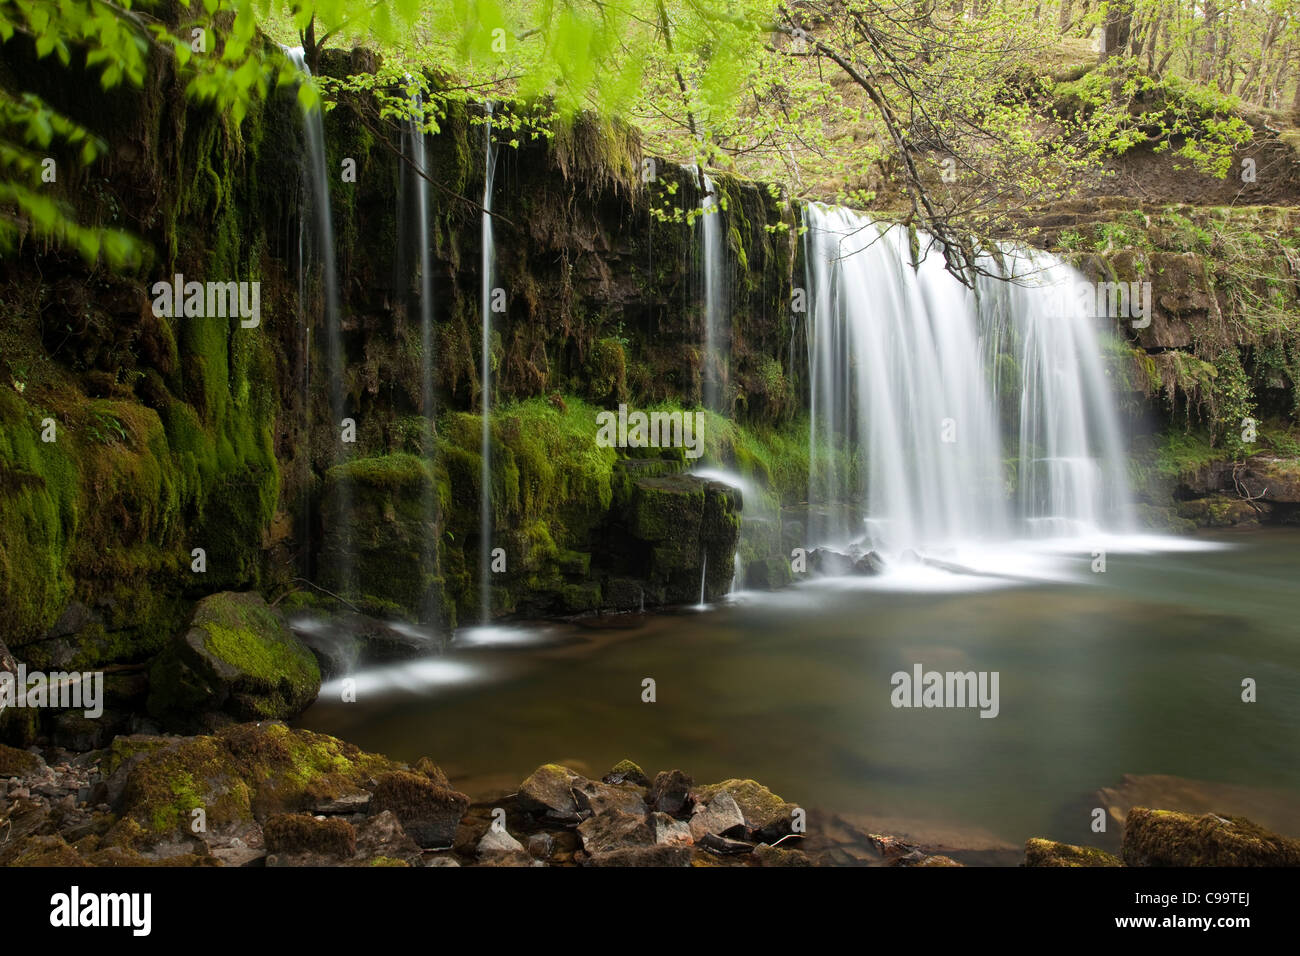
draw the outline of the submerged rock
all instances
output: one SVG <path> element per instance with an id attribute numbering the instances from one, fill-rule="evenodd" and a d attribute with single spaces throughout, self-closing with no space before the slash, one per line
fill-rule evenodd
<path id="1" fill-rule="evenodd" d="M 1122 849 L 1123 861 L 1130 866 L 1300 866 L 1300 842 L 1276 835 L 1241 817 L 1225 817 L 1214 814 L 1195 815 L 1173 811 L 1134 807 L 1129 813 L 1126 821 Z"/>
<path id="2" fill-rule="evenodd" d="M 1120 859 L 1100 849 L 1070 845 L 1039 838 L 1032 838 L 1026 842 L 1024 867 L 1118 867 L 1124 865 Z"/>
<path id="3" fill-rule="evenodd" d="M 294 636 L 278 613 L 255 593 L 222 592 L 199 600 L 188 624 L 156 659 L 151 670 L 148 709 L 155 717 L 184 727 L 203 724 L 196 715 L 220 711 L 228 721 L 287 718 L 296 715 L 315 699 L 320 687 L 320 672 L 314 654 Z"/>

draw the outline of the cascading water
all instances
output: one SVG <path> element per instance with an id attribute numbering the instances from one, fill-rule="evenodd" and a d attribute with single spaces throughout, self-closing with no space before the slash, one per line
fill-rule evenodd
<path id="1" fill-rule="evenodd" d="M 421 97 L 417 94 L 413 98 L 413 116 L 404 126 L 404 146 L 414 170 L 410 170 L 403 163 L 400 186 L 403 196 L 403 206 L 410 202 L 414 207 L 413 240 L 417 250 L 422 367 L 421 412 L 426 419 L 425 440 L 425 455 L 431 465 L 435 454 L 434 427 L 434 339 L 432 273 L 429 220 L 430 213 L 426 155 L 426 145 Z M 436 562 L 436 503 L 431 485 L 425 495 L 427 533 L 424 558 L 427 567 L 432 568 Z M 425 615 L 432 618 L 436 609 L 427 606 Z"/>
<path id="2" fill-rule="evenodd" d="M 485 181 L 481 222 L 481 312 L 482 324 L 481 347 L 481 410 L 480 559 L 480 618 L 483 625 L 490 624 L 491 608 L 490 576 L 492 516 L 491 499 L 490 396 L 491 392 L 490 345 L 495 253 L 491 211 L 496 155 L 492 137 L 492 105 L 489 101 L 486 105 L 485 144 Z"/>
<path id="3" fill-rule="evenodd" d="M 702 397 L 704 406 L 711 411 L 723 412 L 723 394 L 728 377 L 729 353 L 722 340 L 723 324 L 727 321 L 725 301 L 725 279 L 721 213 L 715 184 L 708 175 L 700 173 L 705 195 L 701 198 L 700 224 L 705 313 L 705 348 L 702 377 Z"/>
<path id="4" fill-rule="evenodd" d="M 330 382 L 330 430 L 338 436 L 344 414 L 343 381 L 343 355 L 332 215 L 321 108 L 302 109 L 305 144 L 304 176 L 310 188 L 316 259 L 319 264 L 323 304 L 322 320 L 326 330 L 328 374 Z M 346 483 L 339 483 L 337 490 L 337 514 L 332 516 L 344 546 L 339 549 L 340 566 L 335 569 L 335 576 L 345 594 L 353 591 L 354 577 L 350 528 L 352 510 Z M 303 75 L 303 82 L 310 82 L 311 73 L 302 47 L 284 48 L 285 54 Z M 343 446 L 340 440 L 336 445 L 335 463 L 343 461 Z M 300 303 L 305 289 L 300 271 Z"/>
<path id="5" fill-rule="evenodd" d="M 1119 429 L 1091 318 L 1058 289 L 1078 278 L 1071 268 L 1044 254 L 1005 249 L 981 259 L 983 267 L 1014 281 L 982 276 L 971 290 L 948 272 L 938 251 L 913 253 L 911 234 L 903 228 L 886 228 L 846 209 L 810 205 L 805 212 L 807 277 L 811 297 L 809 343 L 812 448 L 809 538 L 811 542 L 858 546 L 888 555 L 944 552 L 1027 536 L 1074 537 L 1131 531 L 1132 522 Z M 1012 480 L 1019 489 L 1016 501 L 1007 492 Z"/>

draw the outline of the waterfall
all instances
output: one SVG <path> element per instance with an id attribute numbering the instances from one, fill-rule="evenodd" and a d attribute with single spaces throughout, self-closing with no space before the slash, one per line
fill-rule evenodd
<path id="1" fill-rule="evenodd" d="M 922 553 L 1034 536 L 1058 539 L 1130 531 L 1132 523 L 1119 424 L 1102 366 L 1100 346 L 1092 318 L 1058 290 L 1080 279 L 1071 269 L 1048 255 L 1007 247 L 981 257 L 984 267 L 1013 281 L 981 276 L 972 290 L 946 271 L 943 257 L 920 235 L 916 253 L 907 229 L 885 227 L 845 209 L 810 205 L 805 211 L 807 280 L 810 296 L 808 347 L 811 391 L 810 541 L 858 546 L 894 556 L 910 549 Z M 836 442 L 849 451 L 833 458 Z"/>
<path id="2" fill-rule="evenodd" d="M 700 216 L 702 263 L 705 309 L 705 348 L 702 366 L 702 398 L 705 408 L 726 414 L 724 389 L 728 378 L 729 350 L 723 352 L 721 338 L 722 324 L 728 320 L 724 300 L 725 282 L 721 211 L 714 182 L 707 174 L 699 173 L 704 185 Z"/>
<path id="3" fill-rule="evenodd" d="M 700 592 L 698 607 L 702 609 L 707 606 L 706 586 L 707 576 L 707 566 L 708 556 L 706 551 L 703 555 Z"/>
<path id="4" fill-rule="evenodd" d="M 495 253 L 491 212 L 496 154 L 492 139 L 492 105 L 489 101 L 486 105 L 485 146 L 485 180 L 481 221 L 481 312 L 482 324 L 481 347 L 481 415 L 480 552 L 480 618 L 483 625 L 490 624 L 491 608 L 490 576 L 492 519 L 491 498 L 490 397 L 491 393 L 490 342 Z"/>
<path id="5" fill-rule="evenodd" d="M 403 209 L 412 201 L 415 209 L 414 224 L 414 242 L 416 246 L 419 283 L 419 310 L 422 360 L 421 413 L 426 420 L 424 453 L 431 467 L 435 457 L 434 338 L 432 276 L 429 218 L 430 212 L 426 145 L 421 98 L 418 93 L 413 96 L 413 116 L 404 126 L 404 146 L 414 171 L 402 163 L 400 188 L 403 196 Z M 436 500 L 431 484 L 425 494 L 426 525 L 428 529 L 425 544 L 425 562 L 431 570 L 436 564 Z M 431 620 L 436 612 L 431 600 L 423 611 Z"/>
<path id="6" fill-rule="evenodd" d="M 309 185 L 316 252 L 323 295 L 323 318 L 327 339 L 327 373 L 330 383 L 330 429 L 334 435 L 339 436 L 344 414 L 344 358 L 341 332 L 334 237 L 322 113 L 320 108 L 302 110 L 305 143 L 304 176 Z M 342 481 L 337 488 L 338 514 L 334 515 L 341 543 L 339 565 L 335 570 L 338 585 L 343 593 L 354 592 L 354 572 L 350 529 L 351 511 L 349 490 Z M 310 73 L 302 47 L 283 47 L 285 54 L 303 75 L 303 82 L 310 82 Z M 335 464 L 344 461 L 343 445 L 340 440 L 335 443 Z M 304 289 L 300 267 L 300 302 Z M 310 344 L 310 329 L 303 332 Z M 300 243 L 300 266 L 302 261 L 302 248 Z"/>

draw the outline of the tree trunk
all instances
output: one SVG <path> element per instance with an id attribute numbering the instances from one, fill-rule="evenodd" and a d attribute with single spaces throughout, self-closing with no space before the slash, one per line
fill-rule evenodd
<path id="1" fill-rule="evenodd" d="M 1134 0 L 1109 0 L 1105 9 L 1099 61 L 1103 63 L 1112 58 L 1123 54 L 1128 44 L 1132 26 Z"/>
<path id="2" fill-rule="evenodd" d="M 1238 89 L 1238 96 L 1254 98 L 1250 91 L 1259 75 L 1274 42 L 1281 23 L 1281 16 L 1273 13 L 1262 38 L 1258 57 L 1254 62 Z"/>
<path id="3" fill-rule="evenodd" d="M 1292 105 L 1292 121 L 1300 125 L 1300 43 L 1296 48 L 1297 67 L 1295 71 L 1297 84 Z"/>
<path id="4" fill-rule="evenodd" d="M 1199 72 L 1199 78 L 1202 83 L 1209 84 L 1215 76 L 1218 57 L 1218 13 L 1217 0 L 1204 0 L 1203 8 L 1204 13 L 1205 46 L 1204 55 Z"/>
<path id="5" fill-rule="evenodd" d="M 1061 0 L 1058 21 L 1058 34 L 1064 36 L 1067 32 L 1071 24 L 1070 16 L 1073 5 L 1073 0 Z"/>

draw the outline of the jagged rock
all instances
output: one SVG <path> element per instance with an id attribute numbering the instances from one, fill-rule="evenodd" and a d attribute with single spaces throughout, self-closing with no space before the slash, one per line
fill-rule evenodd
<path id="1" fill-rule="evenodd" d="M 884 560 L 876 551 L 870 551 L 853 561 L 853 572 L 858 575 L 873 576 L 884 573 L 887 567 Z"/>
<path id="2" fill-rule="evenodd" d="M 527 851 L 531 857 L 538 859 L 548 859 L 552 854 L 555 848 L 555 842 L 549 833 L 535 833 L 528 836 Z"/>
<path id="3" fill-rule="evenodd" d="M 689 823 L 674 818 L 666 813 L 656 812 L 651 815 L 650 824 L 654 837 L 654 842 L 658 845 L 682 844 L 689 845 L 694 842 Z"/>
<path id="4" fill-rule="evenodd" d="M 691 791 L 694 784 L 691 777 L 679 770 L 658 772 L 650 789 L 648 800 L 650 808 L 655 811 L 666 813 L 672 816 L 679 816 L 690 807 L 691 799 Z"/>
<path id="5" fill-rule="evenodd" d="M 1024 867 L 1116 867 L 1124 865 L 1119 859 L 1110 854 L 1096 848 L 1076 846 L 1038 838 L 1032 838 L 1026 842 Z"/>
<path id="6" fill-rule="evenodd" d="M 328 815 L 348 815 L 366 812 L 372 799 L 372 794 L 366 791 L 358 791 L 322 801 L 309 808 L 313 814 Z"/>
<path id="7" fill-rule="evenodd" d="M 357 841 L 357 857 L 361 859 L 372 859 L 382 857 L 400 859 L 410 862 L 418 861 L 422 854 L 421 848 L 406 832 L 395 814 L 391 811 L 386 810 L 363 820 L 356 825 Z"/>
<path id="8" fill-rule="evenodd" d="M 469 805 L 469 796 L 439 785 L 425 775 L 402 770 L 385 774 L 379 778 L 370 805 L 370 813 L 375 814 L 388 810 L 394 813 L 404 829 L 415 842 L 424 848 L 446 848 L 452 845 L 459 824 Z"/>
<path id="9" fill-rule="evenodd" d="M 704 833 L 697 841 L 698 845 L 716 854 L 723 855 L 741 855 L 750 853 L 754 850 L 754 845 L 740 840 L 724 837 L 711 833 Z"/>
<path id="10" fill-rule="evenodd" d="M 692 837 L 698 844 L 706 835 L 727 836 L 742 832 L 745 827 L 745 819 L 733 796 L 726 789 L 715 793 L 707 804 L 697 804 L 689 824 Z"/>
<path id="11" fill-rule="evenodd" d="M 221 712 L 236 720 L 258 720 L 293 717 L 314 700 L 320 688 L 320 672 L 314 655 L 292 633 L 278 613 L 256 593 L 221 592 L 198 601 L 189 623 L 156 659 L 151 671 L 148 709 L 153 716 L 180 726 L 192 727 L 198 723 L 197 713 Z"/>
<path id="12" fill-rule="evenodd" d="M 945 855 L 934 854 L 926 856 L 915 865 L 923 867 L 962 867 L 962 864 Z"/>
<path id="13" fill-rule="evenodd" d="M 575 784 L 572 791 L 576 805 L 580 814 L 598 814 L 615 809 L 642 817 L 647 813 L 643 790 L 630 786 L 618 786 L 587 780 L 583 780 Z"/>
<path id="14" fill-rule="evenodd" d="M 654 834 L 642 818 L 617 810 L 612 810 L 586 820 L 578 828 L 584 850 L 589 854 L 603 853 L 635 846 L 650 846 L 655 844 Z"/>
<path id="15" fill-rule="evenodd" d="M 505 830 L 494 827 L 490 827 L 478 843 L 477 852 L 480 857 L 494 853 L 521 853 L 525 851 L 524 845 Z"/>
<path id="16" fill-rule="evenodd" d="M 618 763 L 602 778 L 604 783 L 613 785 L 630 784 L 641 787 L 647 787 L 651 782 L 639 765 L 630 760 L 624 759 Z"/>
<path id="17" fill-rule="evenodd" d="M 755 781 L 748 779 L 730 779 L 722 782 L 698 788 L 696 796 L 701 802 L 710 802 L 719 792 L 726 791 L 731 795 L 743 816 L 745 825 L 760 842 L 771 842 L 792 832 L 793 814 L 797 808 L 795 804 L 786 801 Z"/>
<path id="18" fill-rule="evenodd" d="M 1274 834 L 1241 817 L 1225 817 L 1214 814 L 1195 815 L 1179 812 L 1136 807 L 1131 809 L 1126 820 L 1122 848 L 1123 862 L 1129 866 L 1300 866 L 1300 842 Z"/>
<path id="19" fill-rule="evenodd" d="M 584 782 L 586 778 L 567 768 L 556 764 L 545 764 L 535 771 L 519 786 L 518 799 L 520 808 L 527 812 L 561 823 L 577 822 L 579 818 L 578 807 L 573 791 L 574 787 Z"/>
<path id="20" fill-rule="evenodd" d="M 815 548 L 807 554 L 807 568 L 809 572 L 823 575 L 836 576 L 848 575 L 854 573 L 854 559 L 846 554 L 827 548 Z"/>

